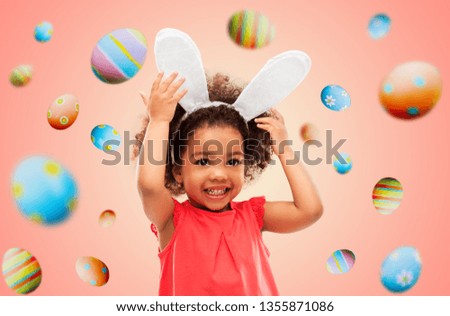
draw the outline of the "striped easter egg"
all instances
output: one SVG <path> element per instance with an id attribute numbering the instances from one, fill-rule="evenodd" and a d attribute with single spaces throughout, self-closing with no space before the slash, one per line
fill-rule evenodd
<path id="1" fill-rule="evenodd" d="M 355 256 L 353 252 L 349 250 L 345 249 L 341 249 L 334 252 L 328 259 L 326 263 L 326 267 L 329 272 L 333 274 L 342 274 L 347 272 L 351 270 L 354 265 L 355 261 Z"/>
<path id="2" fill-rule="evenodd" d="M 18 248 L 12 248 L 7 250 L 3 257 L 2 270 L 6 285 L 19 294 L 27 294 L 32 292 L 37 289 L 41 282 L 42 276 L 41 268 L 36 258 L 26 250 Z"/>
<path id="3" fill-rule="evenodd" d="M 240 46 L 251 49 L 260 48 L 270 44 L 274 38 L 275 34 L 275 29 L 266 16 L 251 10 L 243 10 L 232 15 L 228 24 L 228 31 L 231 39 Z"/>
<path id="4" fill-rule="evenodd" d="M 121 83 L 128 80 L 137 74 L 137 72 L 141 69 L 146 57 L 147 49 L 147 43 L 143 34 L 135 29 L 126 28 L 116 30 L 106 35 L 99 40 L 93 51 L 91 58 L 91 66 L 93 71 L 97 78 L 106 83 L 115 84 Z"/>
<path id="5" fill-rule="evenodd" d="M 10 75 L 9 79 L 12 85 L 16 86 L 17 87 L 21 87 L 27 85 L 30 80 L 31 80 L 32 76 L 33 69 L 31 65 L 20 65 L 13 69 L 13 70 Z"/>
<path id="6" fill-rule="evenodd" d="M 401 201 L 403 197 L 403 189 L 401 183 L 397 179 L 388 177 L 380 180 L 374 187 L 372 197 L 374 206 L 379 213 L 386 215 L 390 214 L 397 209 L 400 205 Z"/>

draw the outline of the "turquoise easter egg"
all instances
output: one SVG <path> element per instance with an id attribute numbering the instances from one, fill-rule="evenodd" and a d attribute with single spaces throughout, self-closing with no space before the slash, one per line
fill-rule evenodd
<path id="1" fill-rule="evenodd" d="M 375 39 L 379 39 L 387 35 L 390 30 L 391 26 L 391 21 L 390 17 L 385 14 L 377 14 L 370 19 L 368 26 L 368 31 L 371 38 Z"/>
<path id="2" fill-rule="evenodd" d="M 91 132 L 91 140 L 94 145 L 99 149 L 105 151 L 117 150 L 119 148 L 121 140 L 119 133 L 111 126 L 106 124 L 102 124 L 95 127 Z"/>
<path id="3" fill-rule="evenodd" d="M 58 224 L 66 220 L 73 213 L 78 197 L 78 192 L 77 185 L 73 177 L 62 165 L 50 158 L 41 156 L 33 156 L 22 161 L 15 169 L 12 179 L 12 193 L 18 208 L 24 216 L 33 221 L 43 225 L 53 225 Z"/>
<path id="4" fill-rule="evenodd" d="M 91 60 L 91 66 L 93 71 L 97 78 L 106 83 L 117 84 L 126 81 L 135 76 L 142 67 L 147 53 L 147 43 L 143 34 L 135 29 L 127 28 L 123 28 L 114 31 L 106 35 L 98 41 L 92 53 Z"/>
<path id="5" fill-rule="evenodd" d="M 329 272 L 333 274 L 341 274 L 346 273 L 350 271 L 354 265 L 355 261 L 355 256 L 353 252 L 347 249 L 342 249 L 334 252 L 328 259 L 326 263 L 326 267 Z"/>
<path id="6" fill-rule="evenodd" d="M 341 162 L 338 158 L 334 157 L 333 164 L 335 170 L 340 174 L 345 174 L 349 172 L 352 168 L 352 161 L 349 155 L 345 153 L 340 153 L 341 158 L 345 161 Z"/>
<path id="7" fill-rule="evenodd" d="M 327 85 L 321 92 L 321 100 L 324 105 L 329 109 L 335 111 L 341 111 L 347 108 L 351 105 L 351 100 L 349 95 L 345 89 L 338 85 Z"/>
<path id="8" fill-rule="evenodd" d="M 34 35 L 35 39 L 39 42 L 46 42 L 50 40 L 53 34 L 53 27 L 51 23 L 44 21 L 36 26 L 34 31 Z"/>
<path id="9" fill-rule="evenodd" d="M 419 252 L 414 247 L 408 246 L 404 246 L 396 249 L 386 257 L 382 264 L 380 274 L 381 282 L 386 289 L 394 293 L 402 293 L 412 288 L 417 282 L 420 276 L 422 268 L 422 263 Z"/>

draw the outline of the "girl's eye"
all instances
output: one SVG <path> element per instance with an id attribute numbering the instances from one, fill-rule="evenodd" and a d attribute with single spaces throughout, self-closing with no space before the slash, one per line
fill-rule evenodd
<path id="1" fill-rule="evenodd" d="M 200 159 L 195 162 L 196 165 L 200 165 L 203 166 L 208 165 L 208 160 L 206 159 Z"/>
<path id="2" fill-rule="evenodd" d="M 232 166 L 237 166 L 241 164 L 241 161 L 236 159 L 232 159 L 228 161 L 228 164 Z"/>

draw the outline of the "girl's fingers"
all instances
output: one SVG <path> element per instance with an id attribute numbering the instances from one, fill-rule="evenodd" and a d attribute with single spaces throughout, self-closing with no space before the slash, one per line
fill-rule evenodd
<path id="1" fill-rule="evenodd" d="M 256 124 L 257 123 L 270 124 L 275 124 L 276 120 L 275 118 L 271 117 L 262 117 L 264 118 L 259 118 L 255 119 Z"/>
<path id="2" fill-rule="evenodd" d="M 273 126 L 269 124 L 263 124 L 259 123 L 258 122 L 257 127 L 267 131 L 270 131 L 271 130 Z"/>
<path id="3" fill-rule="evenodd" d="M 284 123 L 284 119 L 280 112 L 274 108 L 271 109 L 274 114 L 275 114 L 275 118 L 283 123 Z"/>
<path id="4" fill-rule="evenodd" d="M 151 93 L 157 90 L 158 89 L 164 74 L 164 72 L 159 72 L 152 85 L 151 92 Z"/>
<path id="5" fill-rule="evenodd" d="M 147 105 L 147 98 L 144 93 L 145 92 L 139 91 L 139 95 L 140 95 L 143 101 L 144 105 Z"/>
<path id="6" fill-rule="evenodd" d="M 178 102 L 180 100 L 185 96 L 188 91 L 189 90 L 185 89 L 181 91 L 180 91 L 175 94 L 173 98 Z"/>
<path id="7" fill-rule="evenodd" d="M 175 82 L 170 85 L 167 90 L 167 93 L 169 93 L 169 95 L 172 95 L 176 93 L 181 86 L 185 81 L 185 78 L 180 78 Z"/>
<path id="8" fill-rule="evenodd" d="M 160 93 L 161 92 L 165 92 L 175 79 L 178 75 L 178 73 L 177 72 L 173 72 L 172 74 L 163 81 L 161 83 L 159 86 Z"/>

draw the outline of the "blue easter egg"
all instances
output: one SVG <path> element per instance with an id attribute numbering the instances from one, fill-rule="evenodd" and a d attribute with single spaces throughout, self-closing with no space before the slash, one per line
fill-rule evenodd
<path id="1" fill-rule="evenodd" d="M 45 225 L 52 225 L 60 223 L 66 220 L 71 214 L 75 208 L 78 197 L 78 191 L 76 182 L 70 173 L 62 166 L 57 162 L 49 158 L 41 156 L 33 156 L 22 161 L 15 169 L 12 179 L 12 190 L 13 196 L 18 207 L 22 214 L 32 221 Z"/>
<path id="2" fill-rule="evenodd" d="M 95 127 L 91 132 L 91 140 L 94 145 L 99 149 L 105 151 L 117 150 L 119 148 L 121 140 L 119 133 L 111 126 L 106 124 L 102 124 Z"/>
<path id="3" fill-rule="evenodd" d="M 350 106 L 351 100 L 349 94 L 343 88 L 338 85 L 328 85 L 322 90 L 321 95 L 321 100 L 324 105 L 328 108 L 334 111 L 341 111 L 345 109 Z"/>
<path id="4" fill-rule="evenodd" d="M 46 42 L 50 40 L 53 34 L 53 27 L 51 23 L 47 22 L 44 21 L 36 26 L 34 32 L 35 39 L 39 42 Z"/>
<path id="5" fill-rule="evenodd" d="M 352 168 L 352 161 L 349 155 L 345 153 L 340 153 L 341 157 L 345 160 L 344 162 L 338 161 L 340 160 L 336 158 L 338 157 L 334 157 L 333 165 L 336 171 L 340 174 L 345 174 L 349 172 Z"/>
<path id="6" fill-rule="evenodd" d="M 396 249 L 387 256 L 382 264 L 380 273 L 381 281 L 385 288 L 394 293 L 401 293 L 406 291 L 413 287 L 417 282 L 421 273 L 422 265 L 421 259 L 419 253 L 414 247 L 404 246 Z"/>
<path id="7" fill-rule="evenodd" d="M 370 19 L 368 26 L 369 35 L 374 39 L 379 39 L 385 36 L 386 36 L 390 29 L 391 25 L 391 20 L 388 15 L 382 14 L 377 14 Z"/>

